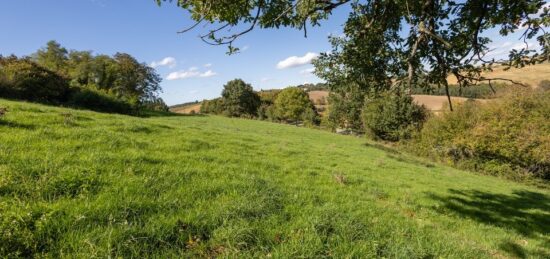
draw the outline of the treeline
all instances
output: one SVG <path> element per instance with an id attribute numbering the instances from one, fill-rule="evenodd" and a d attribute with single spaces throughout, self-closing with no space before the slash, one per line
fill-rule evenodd
<path id="1" fill-rule="evenodd" d="M 457 85 L 449 85 L 449 95 L 452 96 L 469 98 L 482 99 L 489 99 L 497 97 L 497 93 L 506 91 L 508 89 L 516 87 L 508 84 L 495 84 L 491 85 L 483 83 L 478 85 L 465 87 L 461 87 Z M 411 94 L 422 94 L 431 95 L 446 96 L 447 94 L 445 88 L 441 87 L 416 87 L 412 89 Z"/>
<path id="2" fill-rule="evenodd" d="M 104 112 L 131 114 L 138 113 L 143 110 L 167 111 L 168 107 L 158 95 L 161 90 L 160 85 L 161 79 L 154 69 L 143 63 L 138 62 L 135 58 L 128 54 L 118 53 L 112 56 L 104 55 L 95 55 L 90 51 L 84 51 L 68 50 L 55 41 L 49 41 L 45 47 L 28 57 L 17 57 L 13 55 L 6 57 L 0 56 L 0 97 L 32 101 L 83 108 Z"/>
<path id="3" fill-rule="evenodd" d="M 302 124 L 308 126 L 319 125 L 319 116 L 315 110 L 315 108 L 304 89 L 296 87 L 290 87 L 283 90 L 274 90 L 255 92 L 251 85 L 240 79 L 236 79 L 225 84 L 222 93 L 222 97 L 211 100 L 204 100 L 201 105 L 201 113 L 222 115 L 232 117 L 252 118 L 256 119 L 295 124 Z"/>

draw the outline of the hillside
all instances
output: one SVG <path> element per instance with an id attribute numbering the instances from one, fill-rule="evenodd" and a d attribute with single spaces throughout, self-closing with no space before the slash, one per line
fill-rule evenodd
<path id="1" fill-rule="evenodd" d="M 550 80 L 550 63 L 542 63 L 544 64 L 539 64 L 525 67 L 520 69 L 516 68 L 512 68 L 508 70 L 504 70 L 503 67 L 496 67 L 492 72 L 491 71 L 482 75 L 488 78 L 504 78 L 516 81 L 528 85 L 532 87 L 538 87 L 541 81 L 546 80 Z M 456 78 L 452 76 L 448 78 L 450 84 L 456 84 Z M 499 81 L 505 83 L 505 81 Z"/>
<path id="2" fill-rule="evenodd" d="M 175 113 L 184 114 L 199 113 L 200 111 L 201 103 L 191 103 L 193 104 L 189 104 L 170 108 L 170 111 Z"/>
<path id="3" fill-rule="evenodd" d="M 200 257 L 263 257 L 284 258 L 295 257 L 473 258 L 548 258 L 550 254 L 550 191 L 500 179 L 457 170 L 423 161 L 374 144 L 365 139 L 292 126 L 252 120 L 232 119 L 213 116 L 164 116 L 141 118 L 59 108 L 0 99 L 0 107 L 8 107 L 8 112 L 0 121 L 0 257 Z"/>

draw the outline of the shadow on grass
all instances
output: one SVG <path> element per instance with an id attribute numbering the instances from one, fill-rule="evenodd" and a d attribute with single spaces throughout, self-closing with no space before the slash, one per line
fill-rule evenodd
<path id="1" fill-rule="evenodd" d="M 379 143 L 372 143 L 368 142 L 364 144 L 366 145 L 365 146 L 372 148 L 374 148 L 378 149 L 382 151 L 384 151 L 391 154 L 402 154 L 397 150 L 395 149 L 384 145 Z"/>
<path id="2" fill-rule="evenodd" d="M 431 197 L 436 200 L 442 202 L 445 208 L 462 216 L 487 224 L 516 230 L 519 233 L 531 237 L 537 234 L 541 234 L 546 235 L 550 234 L 550 197 L 545 194 L 522 190 L 514 191 L 512 195 L 497 194 L 475 190 L 468 190 L 464 191 L 460 190 L 450 189 L 451 195 L 445 197 L 432 194 Z"/>
<path id="3" fill-rule="evenodd" d="M 32 130 L 36 128 L 34 125 L 24 124 L 19 123 L 10 121 L 5 121 L 0 119 L 0 127 L 5 127 L 17 129 L 21 129 Z"/>
<path id="4" fill-rule="evenodd" d="M 135 116 L 147 118 L 152 117 L 202 117 L 206 116 L 206 115 L 195 113 L 197 114 L 184 114 L 171 112 L 155 111 L 141 111 Z"/>
<path id="5" fill-rule="evenodd" d="M 540 193 L 523 190 L 516 190 L 511 195 L 497 194 L 476 190 L 463 190 L 449 189 L 450 194 L 446 196 L 442 195 L 430 194 L 431 198 L 442 203 L 443 207 L 442 212 L 452 212 L 462 217 L 471 219 L 485 224 L 513 230 L 520 234 L 534 239 L 538 239 L 545 244 L 550 244 L 550 196 Z M 501 244 L 501 249 L 514 256 L 520 258 L 525 258 L 529 254 L 548 255 L 549 251 L 540 250 L 527 252 L 522 246 L 510 241 L 506 241 Z"/>

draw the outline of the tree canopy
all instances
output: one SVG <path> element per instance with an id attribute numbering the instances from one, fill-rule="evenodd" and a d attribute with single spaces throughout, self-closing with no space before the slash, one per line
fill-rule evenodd
<path id="1" fill-rule="evenodd" d="M 313 104 L 309 98 L 308 94 L 303 90 L 297 87 L 290 87 L 284 89 L 278 94 L 274 104 L 276 113 L 279 118 L 283 120 L 287 120 L 297 122 L 304 117 L 305 113 L 314 110 Z"/>
<path id="2" fill-rule="evenodd" d="M 229 54 L 239 50 L 232 45 L 236 39 L 256 28 L 268 28 L 291 27 L 307 32 L 307 26 L 317 26 L 322 19 L 329 19 L 333 10 L 344 5 L 349 5 L 351 9 L 342 37 L 332 37 L 333 52 L 323 54 L 316 64 L 316 74 L 325 80 L 333 87 L 352 82 L 358 84 L 368 92 L 400 87 L 409 88 L 416 85 L 448 87 L 447 76 L 455 76 L 461 86 L 465 86 L 505 79 L 483 77 L 482 72 L 488 70 L 495 64 L 518 67 L 548 61 L 550 56 L 550 34 L 544 29 L 550 25 L 549 9 L 544 0 L 428 0 L 424 1 L 404 0 L 180 0 L 154 0 L 159 4 L 166 2 L 176 2 L 178 6 L 189 11 L 196 24 L 180 32 L 186 32 L 203 24 L 210 24 L 200 38 L 208 44 L 229 46 Z M 490 39 L 485 33 L 491 29 L 497 29 L 503 38 L 519 31 L 523 33 L 518 41 L 527 43 L 523 49 L 510 51 L 509 57 L 505 62 L 488 58 Z M 530 46 L 527 42 L 536 40 L 539 46 Z"/>
<path id="3" fill-rule="evenodd" d="M 240 117 L 243 116 L 255 116 L 260 105 L 260 98 L 253 90 L 252 86 L 240 79 L 236 79 L 228 82 L 224 87 L 221 100 L 223 108 L 223 113 L 228 116 Z"/>

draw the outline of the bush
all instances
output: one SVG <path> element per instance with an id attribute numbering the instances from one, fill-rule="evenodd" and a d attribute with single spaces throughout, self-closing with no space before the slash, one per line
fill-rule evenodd
<path id="1" fill-rule="evenodd" d="M 70 105 L 76 107 L 84 108 L 100 112 L 120 113 L 125 114 L 131 114 L 135 111 L 135 107 L 124 101 L 120 100 L 115 97 L 103 92 L 99 90 L 95 90 L 86 88 L 76 88 L 72 94 L 68 103 Z"/>
<path id="2" fill-rule="evenodd" d="M 201 103 L 200 112 L 200 113 L 207 114 L 221 114 L 222 112 L 222 102 L 221 98 L 215 98 L 217 99 L 209 100 L 205 100 Z"/>
<path id="3" fill-rule="evenodd" d="M 6 58 L 0 58 L 0 67 L 1 73 L 0 86 L 2 90 L 0 93 L 0 97 L 12 98 L 49 103 L 60 103 L 66 101 L 70 91 L 68 81 L 61 76 L 40 66 L 27 58 L 20 59 L 14 56 Z"/>
<path id="4" fill-rule="evenodd" d="M 316 116 L 315 109 L 313 104 L 309 98 L 308 94 L 303 90 L 299 88 L 295 87 L 289 87 L 280 92 L 277 97 L 275 101 L 275 110 L 277 117 L 283 120 L 291 121 L 297 124 L 300 120 L 304 121 L 305 119 L 309 120 L 314 116 Z M 315 121 L 308 121 L 312 123 Z M 313 113 L 315 115 L 310 115 Z"/>
<path id="5" fill-rule="evenodd" d="M 328 99 L 329 106 L 326 120 L 324 124 L 334 131 L 340 128 L 341 129 L 350 130 L 355 133 L 364 133 L 364 126 L 362 122 L 361 113 L 363 109 L 365 100 L 365 92 L 356 85 L 353 84 L 337 87 L 337 91 L 330 91 Z"/>
<path id="6" fill-rule="evenodd" d="M 420 130 L 428 114 L 425 108 L 414 103 L 413 98 L 409 95 L 399 92 L 386 92 L 375 98 L 367 99 L 363 112 L 363 121 L 366 132 L 370 137 L 390 141 L 396 141 L 411 138 L 414 133 Z"/>
<path id="7" fill-rule="evenodd" d="M 522 179 L 527 176 L 550 180 L 550 92 L 535 91 L 523 89 L 505 94 L 500 99 L 484 104 L 472 102 L 467 102 L 458 106 L 454 112 L 448 112 L 438 117 L 434 117 L 427 121 L 421 132 L 410 144 L 409 148 L 418 154 L 434 157 L 466 169 L 481 171 L 493 175 L 499 175 L 514 179 Z"/>

